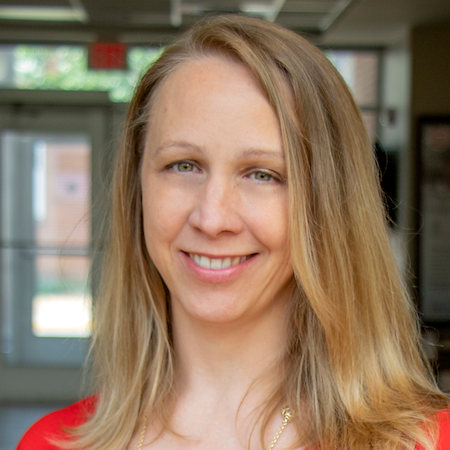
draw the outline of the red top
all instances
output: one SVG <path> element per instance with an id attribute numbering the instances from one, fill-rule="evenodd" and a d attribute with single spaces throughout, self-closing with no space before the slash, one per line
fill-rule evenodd
<path id="1" fill-rule="evenodd" d="M 89 414 L 94 408 L 94 397 L 82 400 L 66 408 L 56 411 L 45 416 L 36 422 L 25 434 L 19 443 L 16 450 L 60 450 L 48 442 L 47 438 L 67 439 L 67 436 L 61 428 L 63 426 L 73 427 L 82 424 L 86 419 Z M 448 411 L 444 411 L 439 414 L 440 432 L 438 444 L 435 450 L 450 450 L 450 415 Z"/>
<path id="2" fill-rule="evenodd" d="M 450 415 L 449 411 L 444 411 L 439 414 L 439 419 L 440 431 L 439 438 L 436 450 L 450 450 Z"/>
<path id="3" fill-rule="evenodd" d="M 16 450 L 59 450 L 59 448 L 49 443 L 47 439 L 56 439 L 61 440 L 68 439 L 68 435 L 61 429 L 63 426 L 70 427 L 78 426 L 85 422 L 88 416 L 94 409 L 95 397 L 89 397 L 65 408 L 51 413 L 43 417 L 28 429 L 17 446 Z"/>

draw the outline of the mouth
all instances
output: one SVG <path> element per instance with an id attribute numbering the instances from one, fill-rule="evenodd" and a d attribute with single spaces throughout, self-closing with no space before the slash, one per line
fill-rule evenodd
<path id="1" fill-rule="evenodd" d="M 215 270 L 219 270 L 226 269 L 230 267 L 235 266 L 246 261 L 255 255 L 253 254 L 242 256 L 233 256 L 221 258 L 210 258 L 206 256 L 192 253 L 188 253 L 188 256 L 199 266 L 206 269 Z"/>

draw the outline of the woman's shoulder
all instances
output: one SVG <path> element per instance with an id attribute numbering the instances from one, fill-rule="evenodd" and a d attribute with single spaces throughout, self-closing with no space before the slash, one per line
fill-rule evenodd
<path id="1" fill-rule="evenodd" d="M 95 397 L 91 397 L 77 402 L 65 408 L 53 412 L 43 417 L 30 427 L 19 442 L 16 450 L 57 450 L 57 448 L 48 441 L 53 439 L 64 440 L 66 437 L 63 427 L 73 427 L 78 426 L 85 422 L 90 413 L 94 410 L 95 404 Z"/>
<path id="2" fill-rule="evenodd" d="M 439 425 L 439 438 L 436 450 L 450 450 L 450 410 L 446 410 L 439 413 L 438 417 Z"/>

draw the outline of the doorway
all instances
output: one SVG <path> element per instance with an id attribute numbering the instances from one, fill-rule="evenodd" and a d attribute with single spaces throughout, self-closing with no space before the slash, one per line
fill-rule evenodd
<path id="1" fill-rule="evenodd" d="M 106 93 L 47 91 L 10 91 L 0 91 L 0 249 L 1 341 L 2 361 L 0 367 L 0 401 L 40 401 L 73 399 L 78 397 L 81 368 L 86 356 L 89 343 L 92 299 L 91 290 L 90 268 L 93 263 L 92 242 L 97 232 L 97 218 L 92 216 L 92 205 L 96 203 L 96 211 L 105 207 L 99 203 L 114 148 L 112 132 L 114 111 Z"/>

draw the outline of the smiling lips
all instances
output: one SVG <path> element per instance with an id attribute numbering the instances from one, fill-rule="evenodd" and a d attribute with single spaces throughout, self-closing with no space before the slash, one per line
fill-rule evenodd
<path id="1" fill-rule="evenodd" d="M 211 258 L 204 256 L 196 255 L 198 254 L 189 253 L 189 257 L 199 266 L 206 269 L 217 270 L 226 269 L 233 266 L 237 265 L 249 259 L 253 255 L 231 257 L 227 257 L 219 259 Z"/>

